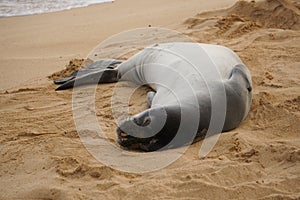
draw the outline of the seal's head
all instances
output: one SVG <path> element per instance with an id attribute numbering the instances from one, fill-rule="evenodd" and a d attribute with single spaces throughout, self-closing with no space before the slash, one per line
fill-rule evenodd
<path id="1" fill-rule="evenodd" d="M 181 113 L 173 109 L 161 107 L 147 109 L 143 112 L 130 118 L 128 118 L 120 122 L 117 131 L 117 140 L 119 144 L 123 147 L 127 149 L 147 151 L 152 151 L 159 150 L 170 142 L 175 136 L 179 126 L 180 122 L 180 114 L 179 116 L 175 113 Z"/>

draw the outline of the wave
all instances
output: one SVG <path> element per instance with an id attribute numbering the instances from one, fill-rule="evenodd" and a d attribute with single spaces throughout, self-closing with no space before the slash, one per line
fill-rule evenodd
<path id="1" fill-rule="evenodd" d="M 74 8 L 85 7 L 90 5 L 103 3 L 107 2 L 111 2 L 114 0 L 0 0 L 0 17 L 6 17 L 17 16 L 28 15 L 46 13 L 55 12 L 64 10 L 68 10 Z"/>

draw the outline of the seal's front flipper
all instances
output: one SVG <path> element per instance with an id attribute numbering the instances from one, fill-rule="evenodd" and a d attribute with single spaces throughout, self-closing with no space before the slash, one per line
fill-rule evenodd
<path id="1" fill-rule="evenodd" d="M 247 67 L 243 64 L 239 64 L 235 66 L 232 71 L 229 79 L 231 82 L 231 84 L 237 84 L 238 82 L 238 85 L 245 88 L 248 92 L 252 92 L 252 82 L 250 73 Z M 237 87 L 236 85 L 235 87 Z"/>
<path id="2" fill-rule="evenodd" d="M 239 64 L 234 67 L 228 80 L 224 82 L 225 89 L 226 95 L 227 108 L 226 115 L 226 119 L 224 124 L 223 131 L 229 131 L 237 127 L 245 118 L 249 112 L 252 100 L 252 82 L 250 73 L 246 66 L 242 64 Z"/>
<path id="3" fill-rule="evenodd" d="M 147 93 L 147 102 L 149 107 L 151 107 L 153 99 L 156 93 L 152 91 L 151 91 Z"/>
<path id="4" fill-rule="evenodd" d="M 119 79 L 120 78 L 118 74 L 119 74 L 117 69 L 103 69 L 105 70 L 97 71 L 92 73 L 81 75 L 79 71 L 78 74 L 78 78 L 73 79 L 66 82 L 62 85 L 57 88 L 56 90 L 63 90 L 79 86 L 86 85 L 96 84 L 103 83 L 110 83 L 117 82 Z"/>

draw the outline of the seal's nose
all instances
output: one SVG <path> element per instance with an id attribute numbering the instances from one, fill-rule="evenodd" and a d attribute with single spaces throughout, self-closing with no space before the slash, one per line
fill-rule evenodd
<path id="1" fill-rule="evenodd" d="M 137 117 L 133 118 L 133 122 L 139 126 L 140 126 L 144 127 L 149 125 L 151 122 L 151 118 L 148 116 L 144 116 L 146 117 Z"/>

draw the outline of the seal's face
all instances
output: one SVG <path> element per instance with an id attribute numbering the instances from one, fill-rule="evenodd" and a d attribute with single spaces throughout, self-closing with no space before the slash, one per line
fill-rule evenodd
<path id="1" fill-rule="evenodd" d="M 131 118 L 126 119 L 121 121 L 117 129 L 117 140 L 119 144 L 123 147 L 127 149 L 147 151 L 154 151 L 159 149 L 163 147 L 171 141 L 176 133 L 176 131 L 173 131 L 171 127 L 174 127 L 174 123 L 167 119 L 167 111 L 163 108 L 153 108 L 145 111 Z"/>

